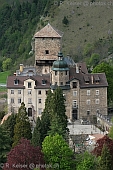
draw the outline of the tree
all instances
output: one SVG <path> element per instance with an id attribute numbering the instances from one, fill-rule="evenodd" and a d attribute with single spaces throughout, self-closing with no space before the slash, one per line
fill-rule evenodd
<path id="1" fill-rule="evenodd" d="M 10 69 L 11 67 L 12 59 L 10 58 L 8 58 L 2 62 L 2 65 L 3 71 L 6 71 Z"/>
<path id="2" fill-rule="evenodd" d="M 89 153 L 86 151 L 87 152 L 77 155 L 76 160 L 76 170 L 93 170 L 97 169 L 97 165 L 98 163 L 97 158 L 90 153 Z"/>
<path id="3" fill-rule="evenodd" d="M 90 65 L 94 67 L 99 63 L 100 59 L 100 55 L 96 53 L 93 53 L 90 58 L 90 62 L 89 60 Z"/>
<path id="4" fill-rule="evenodd" d="M 66 16 L 65 15 L 62 21 L 63 24 L 68 25 L 69 23 L 69 22 Z"/>
<path id="5" fill-rule="evenodd" d="M 2 125 L 5 130 L 5 132 L 6 130 L 8 134 L 9 134 L 11 142 L 11 146 L 12 145 L 14 133 L 14 127 L 16 123 L 16 118 L 17 114 L 13 114 L 13 113 L 7 118 L 8 119 L 4 121 Z"/>
<path id="6" fill-rule="evenodd" d="M 104 144 L 102 150 L 100 159 L 99 164 L 98 170 L 112 170 L 112 158 L 109 151 L 108 147 Z"/>
<path id="7" fill-rule="evenodd" d="M 17 145 L 19 141 L 22 137 L 27 139 L 31 139 L 31 137 L 32 137 L 30 124 L 27 112 L 26 113 L 26 108 L 24 103 L 22 102 L 17 114 L 16 123 L 14 128 L 14 132 L 13 145 L 12 145 L 13 147 Z"/>
<path id="8" fill-rule="evenodd" d="M 105 144 L 108 149 L 111 156 L 111 158 L 113 161 L 113 140 L 111 139 L 106 135 L 104 137 L 97 140 L 96 145 L 96 146 L 92 152 L 92 153 L 98 157 L 99 156 L 101 156 L 102 150 Z M 112 166 L 113 166 L 113 162 L 112 162 Z"/>
<path id="9" fill-rule="evenodd" d="M 43 141 L 46 136 L 47 136 L 48 132 L 50 129 L 50 123 L 51 119 L 50 115 L 52 106 L 51 105 L 52 98 L 53 94 L 50 89 L 49 91 L 48 89 L 47 97 L 45 101 L 45 107 L 43 113 L 42 111 L 41 122 L 41 140 Z"/>
<path id="10" fill-rule="evenodd" d="M 113 102 L 113 95 L 110 94 L 113 94 L 113 80 L 111 76 L 112 74 L 113 76 L 113 67 L 108 64 L 109 63 L 103 62 L 101 63 L 94 68 L 92 72 L 93 73 L 105 73 L 106 75 L 106 76 L 108 83 L 109 87 L 108 85 L 108 104 L 110 104 L 110 102 Z"/>
<path id="11" fill-rule="evenodd" d="M 49 129 L 48 134 L 54 136 L 55 134 L 56 133 L 60 135 L 62 135 L 66 140 L 67 135 L 66 137 L 66 131 L 63 127 L 63 124 L 61 120 L 58 116 L 54 116 L 51 121 L 50 130 Z"/>
<path id="12" fill-rule="evenodd" d="M 58 170 L 58 169 L 65 170 L 72 170 L 74 165 L 73 157 L 73 153 L 71 149 L 70 149 L 68 145 L 65 141 L 61 135 L 57 134 L 53 136 L 49 135 L 51 136 L 46 136 L 42 144 L 42 150 L 44 154 L 46 163 L 52 165 L 53 168 L 55 164 L 56 165 L 57 165 L 55 169 Z"/>
<path id="13" fill-rule="evenodd" d="M 94 49 L 94 45 L 93 45 L 89 43 L 87 44 L 86 44 L 83 51 L 83 55 L 87 56 L 91 56 L 91 54 Z"/>
<path id="14" fill-rule="evenodd" d="M 39 117 L 38 116 L 36 123 L 36 127 L 34 129 L 32 136 L 32 142 L 33 146 L 41 146 L 41 122 Z"/>
<path id="15" fill-rule="evenodd" d="M 6 131 L 0 126 L 0 163 L 5 163 L 6 161 L 6 154 L 9 152 L 10 148 L 10 139 Z"/>
<path id="16" fill-rule="evenodd" d="M 53 97 L 51 103 L 52 103 L 51 106 L 52 106 L 51 115 L 51 120 L 52 118 L 51 125 L 51 130 L 53 129 L 55 130 L 53 121 L 54 121 L 57 123 L 57 127 L 59 122 L 59 124 L 61 129 L 63 130 L 65 136 L 68 130 L 67 128 L 67 124 L 68 120 L 67 122 L 67 117 L 65 113 L 66 112 L 65 105 L 65 98 L 64 98 L 62 89 L 58 87 L 55 91 L 54 90 Z M 54 130 L 54 134 L 56 133 Z M 59 120 L 54 120 L 57 119 Z"/>
<path id="17" fill-rule="evenodd" d="M 17 146 L 16 146 L 12 149 L 11 150 L 8 154 L 7 158 L 7 162 L 4 166 L 3 170 L 14 170 L 18 169 L 25 170 L 34 169 L 34 168 L 39 166 L 39 169 L 41 170 L 45 170 L 44 164 L 45 165 L 43 153 L 41 152 L 41 148 L 39 146 L 35 147 L 31 145 L 30 141 L 26 139 L 21 139 Z"/>

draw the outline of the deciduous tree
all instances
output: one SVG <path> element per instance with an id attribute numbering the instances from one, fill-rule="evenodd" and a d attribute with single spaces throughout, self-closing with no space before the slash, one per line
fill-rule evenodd
<path id="1" fill-rule="evenodd" d="M 39 167 L 40 170 L 45 170 L 45 165 L 43 153 L 41 152 L 41 148 L 39 146 L 35 147 L 31 145 L 30 141 L 26 139 L 21 139 L 17 146 L 16 146 L 12 149 L 11 150 L 8 154 L 7 158 L 7 162 L 4 167 L 3 170 L 14 170 L 18 169 L 23 170 L 28 170 L 36 168 L 34 167 Z"/>
<path id="2" fill-rule="evenodd" d="M 53 136 L 46 136 L 46 137 L 43 142 L 42 145 L 42 150 L 45 156 L 45 160 L 47 164 L 51 164 L 53 168 L 56 164 L 58 166 L 54 168 L 57 170 L 60 170 L 58 169 L 65 170 L 72 170 L 74 165 L 73 157 L 73 153 L 71 149 L 70 149 L 68 145 L 65 141 L 61 135 L 57 134 Z"/>
<path id="3" fill-rule="evenodd" d="M 111 158 L 113 161 L 113 140 L 111 139 L 106 135 L 104 137 L 97 140 L 96 145 L 96 146 L 92 152 L 92 153 L 98 157 L 99 156 L 101 156 L 102 150 L 105 144 L 108 149 L 111 156 Z M 112 162 L 112 166 L 113 166 L 113 162 Z"/>

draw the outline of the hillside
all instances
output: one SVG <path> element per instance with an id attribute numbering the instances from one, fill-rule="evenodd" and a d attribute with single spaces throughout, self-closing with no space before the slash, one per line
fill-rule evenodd
<path id="1" fill-rule="evenodd" d="M 41 29 L 45 25 L 49 22 L 53 26 L 65 33 L 62 40 L 62 50 L 65 55 L 69 54 L 73 57 L 75 61 L 88 60 L 92 53 L 98 53 L 100 56 L 100 60 L 107 57 L 109 52 L 109 54 L 113 53 L 113 40 L 112 36 L 113 30 L 113 12 L 112 10 L 113 4 L 100 0 L 101 4 L 98 4 L 96 0 L 92 4 L 91 0 L 83 1 L 76 0 L 76 2 L 73 0 L 66 0 L 62 1 L 58 0 L 57 1 L 51 0 L 15 0 L 17 1 L 11 0 L 1 0 L 0 3 L 0 71 L 12 70 L 13 73 L 17 68 L 20 63 L 31 65 L 30 64 L 34 65 L 34 52 L 31 45 L 33 36 L 35 32 Z M 4 67 L 2 67 L 4 61 L 6 61 Z M 7 62 L 7 58 L 10 58 L 11 60 Z"/>
<path id="2" fill-rule="evenodd" d="M 96 2 L 91 3 L 91 0 L 84 1 L 84 0 L 79 1 L 79 0 L 73 1 L 75 0 L 66 0 L 60 4 L 56 10 L 54 10 L 53 15 L 51 11 L 51 17 L 47 17 L 42 20 L 47 21 L 48 21 L 55 27 L 64 32 L 63 41 L 62 39 L 63 44 L 62 46 L 65 54 L 69 53 L 73 56 L 79 56 L 78 60 L 80 60 L 83 55 L 83 50 L 87 44 L 94 44 L 97 46 L 95 50 L 97 52 L 101 53 L 103 59 L 106 56 L 108 52 L 108 48 L 113 45 L 113 40 L 111 43 L 111 39 L 113 32 L 113 3 L 103 2 L 102 0 L 98 1 L 101 2 L 99 5 L 97 0 L 94 1 Z M 66 25 L 62 23 L 64 16 L 68 19 L 69 23 L 69 24 Z M 55 6 L 56 5 L 57 7 L 57 3 L 53 5 Z M 100 42 L 104 42 L 100 44 Z"/>

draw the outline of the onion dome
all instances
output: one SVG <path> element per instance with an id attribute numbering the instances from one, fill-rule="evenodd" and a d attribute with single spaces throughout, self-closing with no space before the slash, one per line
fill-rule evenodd
<path id="1" fill-rule="evenodd" d="M 65 71 L 69 70 L 68 65 L 66 61 L 64 61 L 63 55 L 60 51 L 58 54 L 58 60 L 54 61 L 53 64 L 52 70 L 55 71 Z"/>

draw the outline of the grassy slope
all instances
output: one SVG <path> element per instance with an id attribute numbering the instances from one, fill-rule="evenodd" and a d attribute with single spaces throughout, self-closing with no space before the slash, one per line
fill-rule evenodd
<path id="1" fill-rule="evenodd" d="M 0 72 L 0 83 L 4 83 L 5 85 L 7 77 L 10 73 L 10 71 L 5 71 L 7 72 Z"/>
<path id="2" fill-rule="evenodd" d="M 71 55 L 76 54 L 80 51 L 82 50 L 82 49 L 85 45 L 86 44 L 94 42 L 100 38 L 107 38 L 108 36 L 108 32 L 109 30 L 113 32 L 113 4 L 112 6 L 110 5 L 108 6 L 106 1 L 106 5 L 102 5 L 90 6 L 90 0 L 87 0 L 89 3 L 88 7 L 83 5 L 84 0 L 78 1 L 80 0 L 76 0 L 76 2 L 81 2 L 81 3 L 78 7 L 75 3 L 74 0 L 65 0 L 54 13 L 55 13 L 54 18 L 46 18 L 43 20 L 49 20 L 50 23 L 55 27 L 64 32 L 63 41 L 63 51 L 65 55 L 68 53 L 73 54 Z M 64 17 L 65 16 L 68 18 L 69 22 L 69 26 L 65 26 L 62 24 L 62 20 Z M 100 0 L 100 2 L 103 2 L 103 0 Z M 73 5 L 71 4 L 69 3 L 73 3 Z"/>

